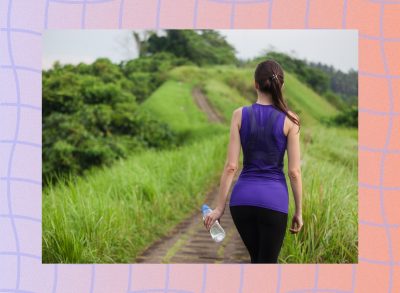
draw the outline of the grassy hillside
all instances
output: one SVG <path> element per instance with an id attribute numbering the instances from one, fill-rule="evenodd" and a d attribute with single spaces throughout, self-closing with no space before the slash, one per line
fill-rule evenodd
<path id="1" fill-rule="evenodd" d="M 207 137 L 210 135 L 218 133 L 225 133 L 225 125 L 211 124 L 208 122 L 207 115 L 200 110 L 195 103 L 191 92 L 192 90 L 193 84 L 173 80 L 169 80 L 163 84 L 142 104 L 138 111 L 146 111 L 161 121 L 169 124 L 172 129 L 180 134 L 184 142 L 195 141 Z"/>
<path id="2" fill-rule="evenodd" d="M 353 129 L 322 126 L 321 120 L 336 114 L 338 110 L 310 88 L 299 81 L 291 74 L 285 73 L 285 80 L 284 95 L 287 99 L 291 109 L 300 115 L 302 124 L 301 144 L 302 158 L 303 190 L 303 218 L 306 226 L 301 234 L 295 236 L 287 232 L 286 239 L 280 258 L 281 263 L 311 263 L 315 262 L 344 263 L 356 262 L 358 253 L 357 248 L 357 205 L 357 180 L 358 168 L 357 145 L 357 130 Z M 245 83 L 252 85 L 252 71 L 245 69 L 239 69 L 228 66 L 218 66 L 202 69 L 195 67 L 185 66 L 176 68 L 170 73 L 172 79 L 192 86 L 196 84 L 202 86 L 211 103 L 229 122 L 233 109 L 256 101 L 256 93 L 251 92 Z M 292 192 L 289 186 L 290 195 L 290 218 L 294 210 L 294 202 Z M 285 156 L 285 172 L 287 175 L 287 156 Z M 291 185 L 287 176 L 287 185 Z M 337 148 L 339 142 L 341 147 Z"/>
<path id="3" fill-rule="evenodd" d="M 184 131 L 186 130 L 204 126 L 208 123 L 206 114 L 199 110 L 193 101 L 191 93 L 191 86 L 190 84 L 169 80 L 156 90 L 145 102 L 141 104 L 141 110 L 146 111 L 150 111 L 153 116 L 167 123 L 176 131 Z"/>
<path id="4" fill-rule="evenodd" d="M 280 263 L 356 263 L 358 254 L 358 173 L 357 130 L 333 127 L 329 128 L 318 125 L 303 128 L 301 136 L 301 149 L 303 193 L 303 218 L 304 224 L 303 231 L 295 236 L 287 232 L 280 258 Z M 294 202 L 289 179 L 286 175 L 290 193 L 289 216 L 288 226 L 294 211 Z M 285 175 L 287 172 L 287 156 L 285 156 Z"/>
<path id="5" fill-rule="evenodd" d="M 203 68 L 192 66 L 183 66 L 173 69 L 169 74 L 171 79 L 182 82 L 189 85 L 198 84 L 204 88 L 213 106 L 217 109 L 230 121 L 231 111 L 235 108 L 255 102 L 257 96 L 254 88 L 253 69 L 245 68 L 238 68 L 231 66 L 222 65 Z M 291 109 L 300 115 L 302 122 L 306 125 L 318 124 L 321 119 L 337 114 L 338 110 L 306 85 L 300 82 L 294 75 L 285 72 L 285 84 L 283 93 L 287 100 Z"/>
<path id="6" fill-rule="evenodd" d="M 216 79 L 208 79 L 204 84 L 205 93 L 208 97 L 210 102 L 214 108 L 218 110 L 224 117 L 228 125 L 231 120 L 232 116 L 232 112 L 239 107 L 249 105 L 251 102 L 242 97 L 238 91 L 230 87 L 225 83 Z"/>
<path id="7" fill-rule="evenodd" d="M 302 83 L 292 75 L 288 73 L 285 73 L 285 77 L 284 94 L 288 101 L 289 105 L 301 118 L 304 123 L 309 125 L 317 123 L 323 118 L 326 117 L 331 116 L 337 113 L 337 109 L 330 104 L 323 98 L 317 94 L 310 88 Z"/>
<path id="8" fill-rule="evenodd" d="M 116 164 L 112 167 L 95 169 L 84 178 L 74 178 L 53 188 L 44 191 L 43 196 L 43 258 L 43 263 L 60 262 L 131 262 L 137 254 L 179 222 L 191 211 L 198 208 L 210 186 L 217 183 L 226 157 L 230 119 L 234 109 L 255 102 L 256 94 L 252 88 L 252 70 L 227 66 L 200 68 L 193 66 L 180 66 L 168 73 L 169 80 L 164 83 L 140 106 L 139 111 L 145 111 L 160 120 L 167 123 L 183 137 L 184 145 L 173 150 L 157 151 L 144 151 Z M 303 219 L 305 223 L 303 231 L 297 235 L 291 235 L 288 230 L 279 262 L 299 262 L 308 263 L 323 262 L 340 263 L 357 261 L 357 130 L 323 126 L 319 121 L 323 118 L 335 114 L 337 110 L 290 74 L 286 74 L 285 94 L 293 110 L 299 113 L 303 124 L 301 139 L 303 185 Z M 207 116 L 197 107 L 192 96 L 192 90 L 195 85 L 202 88 L 210 103 L 225 119 L 225 124 L 208 122 Z M 290 193 L 289 224 L 294 208 L 293 197 Z"/>
<path id="9" fill-rule="evenodd" d="M 88 176 L 75 178 L 44 191 L 43 197 L 43 263 L 131 263 L 139 252 L 168 231 L 194 210 L 200 208 L 206 192 L 216 181 L 223 166 L 225 149 L 228 137 L 214 135 L 205 140 L 187 145 L 176 150 L 164 151 L 148 150 L 119 162 L 112 167 L 95 170 Z"/>

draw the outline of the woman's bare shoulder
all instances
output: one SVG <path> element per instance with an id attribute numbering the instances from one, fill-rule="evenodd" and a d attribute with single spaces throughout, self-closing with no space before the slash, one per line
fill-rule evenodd
<path id="1" fill-rule="evenodd" d="M 291 110 L 286 111 L 292 116 L 293 116 L 297 119 L 299 119 L 299 117 L 296 113 Z M 286 117 L 288 116 L 287 114 Z"/>
<path id="2" fill-rule="evenodd" d="M 284 132 L 286 136 L 288 135 L 290 130 L 294 128 L 298 127 L 292 120 L 291 121 L 286 113 L 285 115 L 284 128 Z M 298 120 L 299 120 L 299 116 L 294 112 L 291 110 L 287 110 L 288 114 L 294 117 Z"/>
<path id="3" fill-rule="evenodd" d="M 236 108 L 233 112 L 236 114 L 241 113 L 243 108 L 245 107 L 243 106 Z"/>
<path id="4" fill-rule="evenodd" d="M 232 115 L 232 119 L 239 120 L 237 119 L 241 118 L 242 112 L 243 107 L 239 107 L 235 109 L 234 108 Z"/>
<path id="5" fill-rule="evenodd" d="M 237 126 L 239 130 L 241 126 L 242 111 L 244 107 L 244 106 L 240 107 L 239 107 L 234 110 L 232 116 L 232 120 L 235 121 L 235 122 Z"/>

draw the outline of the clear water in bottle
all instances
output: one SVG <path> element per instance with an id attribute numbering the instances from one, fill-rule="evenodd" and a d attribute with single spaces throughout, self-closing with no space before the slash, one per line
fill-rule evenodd
<path id="1" fill-rule="evenodd" d="M 225 232 L 218 220 L 214 222 L 210 229 L 210 233 L 212 238 L 215 242 L 221 242 L 225 237 Z M 213 211 L 212 210 L 208 205 L 207 205 L 205 204 L 202 206 L 203 220 L 204 221 L 207 214 Z"/>

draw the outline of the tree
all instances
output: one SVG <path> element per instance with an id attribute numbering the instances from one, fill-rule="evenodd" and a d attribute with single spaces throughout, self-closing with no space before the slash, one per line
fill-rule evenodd
<path id="1" fill-rule="evenodd" d="M 158 36 L 154 31 L 147 34 L 148 37 L 143 39 L 136 33 L 135 38 L 138 45 L 141 56 L 145 56 L 155 54 L 161 52 L 168 52 L 178 57 L 187 59 L 200 66 L 210 64 L 236 64 L 238 61 L 235 56 L 235 48 L 226 41 L 225 37 L 221 35 L 217 32 L 212 30 L 195 31 L 191 30 L 166 30 L 166 35 Z"/>
<path id="2" fill-rule="evenodd" d="M 143 88 L 140 79 L 134 83 L 124 76 L 125 69 L 104 58 L 100 58 L 91 64 L 65 65 L 55 64 L 54 68 L 44 71 L 42 84 L 43 92 L 43 172 L 44 184 L 46 185 L 59 175 L 67 173 L 80 174 L 92 167 L 112 163 L 115 159 L 126 156 L 139 148 L 159 148 L 176 145 L 179 141 L 178 135 L 171 130 L 167 124 L 160 122 L 146 114 L 139 114 L 137 110 L 139 106 L 136 97 L 132 92 L 134 87 Z"/>

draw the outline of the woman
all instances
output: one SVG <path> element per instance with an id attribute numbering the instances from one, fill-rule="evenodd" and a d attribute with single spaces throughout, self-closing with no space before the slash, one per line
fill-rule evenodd
<path id="1" fill-rule="evenodd" d="M 241 146 L 243 151 L 243 168 L 237 181 L 233 188 L 229 204 L 231 214 L 235 225 L 251 257 L 251 263 L 277 263 L 278 258 L 285 235 L 288 213 L 288 190 L 283 169 L 283 160 L 286 149 L 288 157 L 288 173 L 295 202 L 295 210 L 290 229 L 291 233 L 298 233 L 303 226 L 302 215 L 302 184 L 300 164 L 299 119 L 293 112 L 289 111 L 285 100 L 282 94 L 282 89 L 284 82 L 284 73 L 280 65 L 275 60 L 268 60 L 258 64 L 254 74 L 255 86 L 257 93 L 257 101 L 249 106 L 236 109 L 232 115 L 229 146 L 224 170 L 221 177 L 217 207 L 205 219 L 204 224 L 208 230 L 223 215 L 228 193 L 234 176 L 238 168 L 238 163 Z"/>

